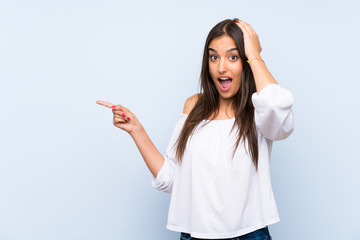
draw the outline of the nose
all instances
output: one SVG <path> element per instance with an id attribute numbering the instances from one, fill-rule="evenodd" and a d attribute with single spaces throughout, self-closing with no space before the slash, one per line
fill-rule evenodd
<path id="1" fill-rule="evenodd" d="M 219 64 L 218 68 L 219 74 L 223 74 L 227 72 L 227 68 L 226 61 L 223 59 L 222 58 L 219 62 Z"/>

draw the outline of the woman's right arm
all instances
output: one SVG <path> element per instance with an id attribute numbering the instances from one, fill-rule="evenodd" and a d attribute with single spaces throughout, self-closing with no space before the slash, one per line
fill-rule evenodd
<path id="1" fill-rule="evenodd" d="M 117 127 L 129 133 L 133 139 L 141 154 L 147 166 L 154 177 L 156 178 L 158 173 L 163 165 L 165 159 L 162 155 L 157 149 L 146 132 L 143 126 L 132 112 L 128 109 L 120 105 L 114 105 L 108 102 L 99 100 L 95 103 L 111 108 L 114 115 L 113 118 L 113 124 Z"/>
<path id="2" fill-rule="evenodd" d="M 145 130 L 134 114 L 128 109 L 120 105 L 114 105 L 110 103 L 98 100 L 97 103 L 99 104 L 113 109 L 114 117 L 114 125 L 130 134 L 138 148 L 147 166 L 153 175 L 152 186 L 161 191 L 171 193 L 174 179 L 174 170 L 176 163 L 175 157 L 176 157 L 174 145 L 180 133 L 186 117 L 184 116 L 178 121 L 173 132 L 168 145 L 165 156 L 162 156 L 156 148 L 147 134 Z M 183 114 L 189 114 L 198 99 L 198 94 L 188 98 L 184 106 Z"/>
<path id="3" fill-rule="evenodd" d="M 130 134 L 139 150 L 147 166 L 154 177 L 156 178 L 158 173 L 163 165 L 163 164 L 165 160 L 161 153 L 159 152 L 153 143 L 143 127 L 142 126 L 138 128 L 133 130 Z"/>

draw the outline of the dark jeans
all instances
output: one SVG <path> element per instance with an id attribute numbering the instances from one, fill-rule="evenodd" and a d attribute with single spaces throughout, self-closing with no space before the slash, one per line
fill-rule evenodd
<path id="1" fill-rule="evenodd" d="M 227 240 L 272 240 L 267 225 L 265 228 L 259 229 L 250 233 L 240 236 L 232 238 L 228 238 Z M 190 234 L 181 232 L 180 239 L 181 240 L 195 240 L 199 238 L 192 238 Z M 225 240 L 224 238 L 223 240 Z"/>

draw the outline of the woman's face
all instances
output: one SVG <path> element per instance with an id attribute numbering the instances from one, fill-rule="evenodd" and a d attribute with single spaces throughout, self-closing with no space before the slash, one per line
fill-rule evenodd
<path id="1" fill-rule="evenodd" d="M 239 91 L 241 83 L 242 71 L 243 69 L 239 53 L 236 46 L 235 42 L 230 36 L 224 35 L 214 39 L 210 42 L 208 50 L 209 52 L 209 66 L 210 74 L 220 96 L 224 100 L 229 99 L 235 95 Z"/>

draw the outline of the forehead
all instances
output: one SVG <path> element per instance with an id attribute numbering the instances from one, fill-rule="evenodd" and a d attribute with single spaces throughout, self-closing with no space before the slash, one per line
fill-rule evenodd
<path id="1" fill-rule="evenodd" d="M 209 47 L 210 48 L 212 48 L 218 51 L 227 51 L 228 49 L 235 48 L 237 47 L 235 42 L 232 37 L 231 37 L 227 35 L 225 35 L 215 38 L 210 42 Z"/>

